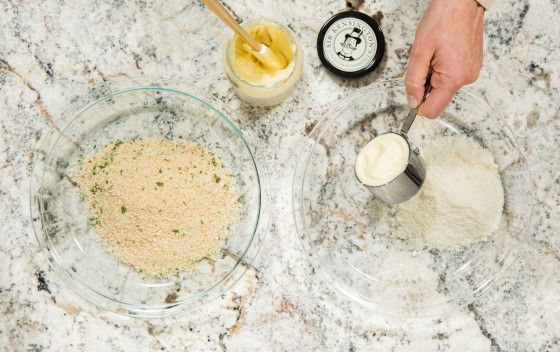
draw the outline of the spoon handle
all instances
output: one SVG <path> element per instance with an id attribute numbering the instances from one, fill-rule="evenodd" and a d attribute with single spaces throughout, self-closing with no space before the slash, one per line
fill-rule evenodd
<path id="1" fill-rule="evenodd" d="M 400 133 L 402 136 L 406 136 L 416 117 L 418 113 L 420 108 L 423 104 L 430 93 L 432 89 L 431 82 L 431 77 L 434 69 L 430 67 L 426 80 L 424 96 L 418 105 L 410 110 L 408 116 L 407 116 L 403 125 L 401 128 Z"/>
<path id="2" fill-rule="evenodd" d="M 247 33 L 223 6 L 216 0 L 202 0 L 203 3 L 212 11 L 227 25 L 250 46 L 253 50 L 260 51 L 261 49 L 261 44 L 259 43 Z"/>

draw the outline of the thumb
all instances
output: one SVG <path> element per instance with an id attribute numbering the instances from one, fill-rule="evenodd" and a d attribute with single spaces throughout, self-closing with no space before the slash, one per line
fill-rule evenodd
<path id="1" fill-rule="evenodd" d="M 427 75 L 430 67 L 430 63 L 433 56 L 433 51 L 428 47 L 421 44 L 416 41 L 413 45 L 410 56 L 405 78 L 405 85 L 408 102 L 411 108 L 416 107 L 422 99 L 424 93 Z"/>

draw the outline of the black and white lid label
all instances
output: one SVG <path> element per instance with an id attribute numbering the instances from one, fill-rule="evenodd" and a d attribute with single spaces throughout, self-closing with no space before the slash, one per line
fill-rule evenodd
<path id="1" fill-rule="evenodd" d="M 342 71 L 358 71 L 363 69 L 370 65 L 374 58 L 378 48 L 376 37 L 371 27 L 362 20 L 354 18 L 347 18 L 335 22 L 328 28 L 323 41 L 323 45 L 325 57 L 333 66 Z"/>
<path id="2" fill-rule="evenodd" d="M 320 31 L 318 44 L 319 56 L 327 68 L 332 72 L 342 74 L 347 73 L 356 76 L 371 71 L 379 62 L 383 54 L 384 48 L 384 40 L 383 35 L 377 23 L 371 18 L 361 13 L 353 11 L 348 11 L 334 16 L 328 21 Z"/>

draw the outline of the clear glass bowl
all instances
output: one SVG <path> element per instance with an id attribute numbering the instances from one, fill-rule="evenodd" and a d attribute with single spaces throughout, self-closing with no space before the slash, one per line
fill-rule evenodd
<path id="1" fill-rule="evenodd" d="M 43 137 L 35 154 L 35 163 L 31 178 L 30 201 L 32 223 L 39 245 L 53 269 L 63 281 L 79 295 L 100 307 L 122 314 L 141 317 L 160 317 L 178 315 L 196 309 L 220 296 L 237 282 L 248 269 L 259 251 L 267 230 L 270 206 L 269 182 L 264 156 L 247 126 L 219 101 L 205 96 L 189 85 L 177 81 L 153 79 L 137 79 L 110 83 L 98 88 L 72 106 Z M 193 272 L 186 271 L 169 278 L 144 277 L 128 265 L 121 263 L 105 250 L 98 234 L 88 224 L 89 213 L 86 203 L 80 202 L 80 196 L 72 172 L 79 167 L 80 153 L 87 157 L 94 154 L 93 145 L 100 147 L 116 139 L 131 139 L 140 137 L 180 138 L 198 143 L 217 153 L 232 172 L 240 188 L 241 202 L 241 220 L 227 241 L 224 248 L 214 260 L 201 260 Z"/>
<path id="2" fill-rule="evenodd" d="M 440 250 L 426 247 L 420 249 L 395 235 L 396 228 L 390 219 L 393 213 L 391 207 L 377 200 L 355 177 L 353 167 L 355 158 L 361 147 L 375 135 L 389 131 L 398 131 L 408 112 L 403 79 L 374 84 L 359 90 L 334 107 L 314 128 L 298 160 L 293 183 L 293 211 L 299 238 L 313 265 L 331 285 L 355 301 L 382 315 L 396 317 L 422 317 L 442 314 L 473 302 L 498 280 L 512 262 L 525 241 L 532 211 L 532 183 L 528 163 L 513 135 L 503 119 L 485 103 L 464 90 L 459 91 L 442 116 L 435 120 L 418 117 L 409 134 L 409 138 L 421 151 L 425 142 L 441 135 L 465 134 L 477 140 L 492 153 L 498 165 L 504 188 L 505 203 L 500 229 L 487 240 L 458 250 Z"/>

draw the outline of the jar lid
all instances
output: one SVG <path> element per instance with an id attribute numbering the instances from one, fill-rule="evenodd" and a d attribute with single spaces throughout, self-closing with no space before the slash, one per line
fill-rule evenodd
<path id="1" fill-rule="evenodd" d="M 363 13 L 356 11 L 347 11 L 336 14 L 332 17 L 324 24 L 319 33 L 317 43 L 317 47 L 319 58 L 326 69 L 333 74 L 345 78 L 356 78 L 361 77 L 373 71 L 379 64 L 383 56 L 385 47 L 385 42 L 383 33 L 377 22 L 369 16 Z"/>

